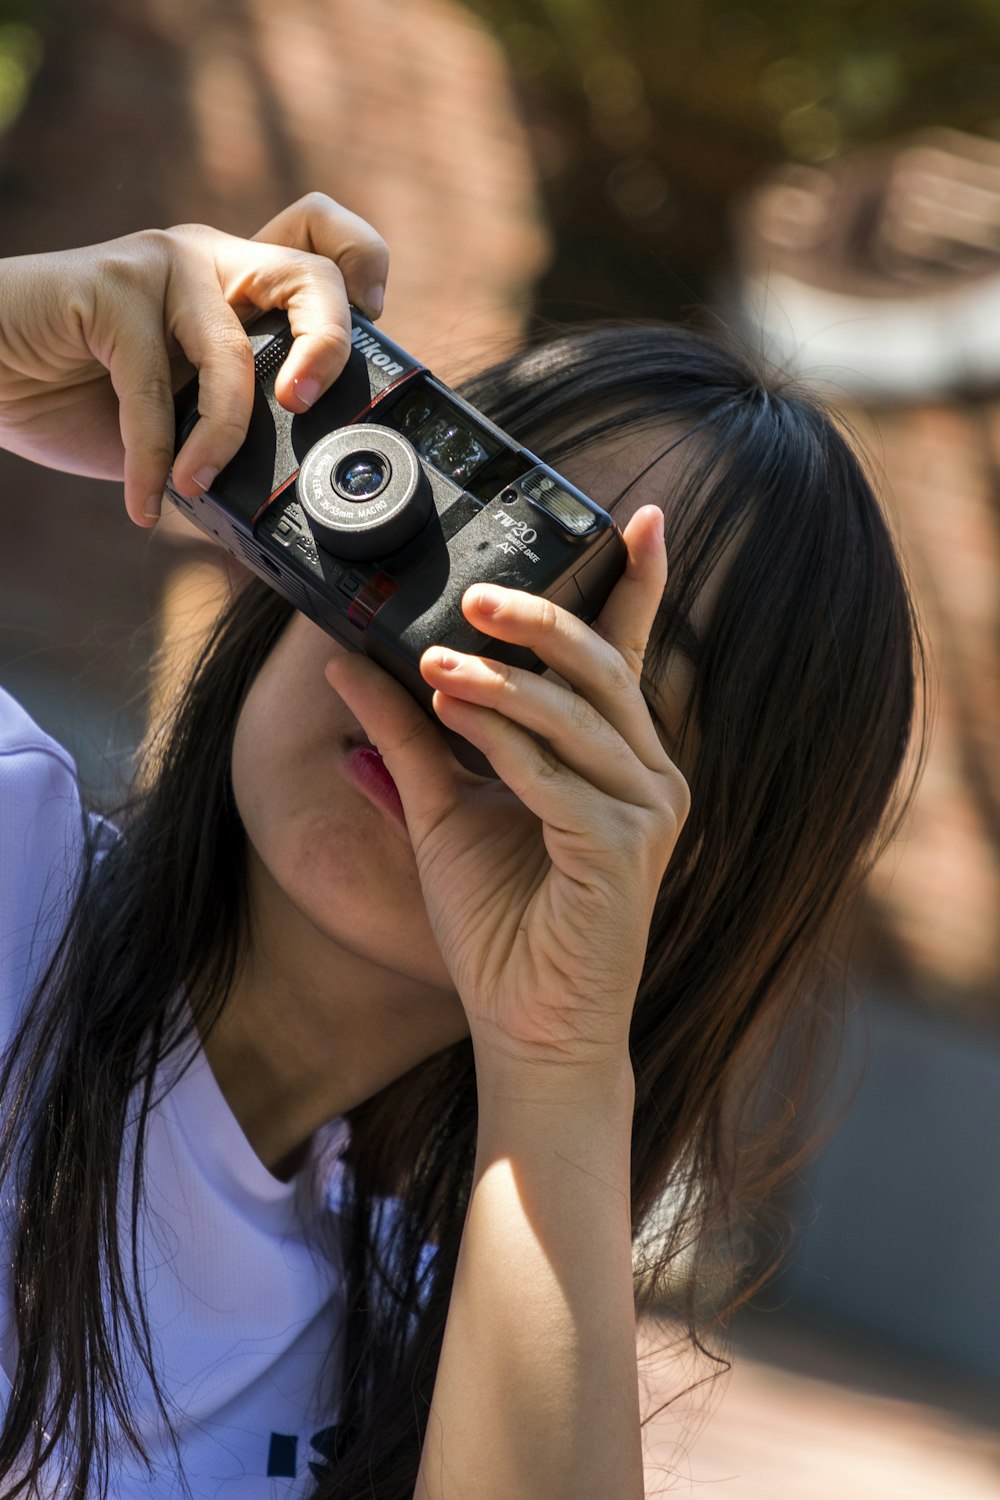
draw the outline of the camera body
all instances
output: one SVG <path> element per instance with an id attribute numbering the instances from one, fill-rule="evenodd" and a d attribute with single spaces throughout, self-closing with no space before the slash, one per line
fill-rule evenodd
<path id="1" fill-rule="evenodd" d="M 192 501 L 167 486 L 167 493 L 183 513 L 344 646 L 365 653 L 391 673 L 429 710 L 432 695 L 417 666 L 424 650 L 435 643 L 538 671 L 543 666 L 532 653 L 476 632 L 460 611 L 461 595 L 474 582 L 493 582 L 548 598 L 589 622 L 596 616 L 624 567 L 626 551 L 618 529 L 602 509 L 449 389 L 354 310 L 351 353 L 342 375 L 308 413 L 295 416 L 277 404 L 273 381 L 291 346 L 292 335 L 284 313 L 267 313 L 248 328 L 255 364 L 254 404 L 246 442 L 208 490 Z M 177 396 L 177 448 L 198 419 L 196 379 Z M 454 746 L 462 759 L 481 771 L 482 761 L 464 740 Z"/>

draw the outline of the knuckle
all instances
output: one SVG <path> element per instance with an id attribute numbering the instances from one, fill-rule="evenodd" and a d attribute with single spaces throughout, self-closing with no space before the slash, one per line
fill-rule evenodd
<path id="1" fill-rule="evenodd" d="M 614 652 L 626 676 L 630 678 L 637 676 L 641 673 L 645 655 L 646 643 L 645 639 L 640 639 L 617 642 L 609 635 L 608 631 L 595 622 L 591 628 Z"/>
<path id="2" fill-rule="evenodd" d="M 157 236 L 168 246 L 174 245 L 178 239 L 204 239 L 214 236 L 217 232 L 207 225 L 199 222 L 184 222 L 171 226 L 165 230 L 158 230 L 142 231 L 142 233 Z"/>
<path id="3" fill-rule="evenodd" d="M 129 460 L 141 459 L 143 467 L 148 469 L 155 468 L 166 472 L 174 462 L 174 450 L 167 443 L 137 443 L 133 442 L 129 448 Z"/>
<path id="4" fill-rule="evenodd" d="M 571 725 L 574 730 L 586 736 L 592 736 L 598 734 L 604 722 L 600 714 L 589 701 L 575 693 L 571 701 L 570 716 Z"/>
<path id="5" fill-rule="evenodd" d="M 373 228 L 364 221 L 358 219 L 352 227 L 352 231 L 344 243 L 340 258 L 349 262 L 365 259 L 382 258 L 388 260 L 389 250 L 385 241 Z"/>
<path id="6" fill-rule="evenodd" d="M 542 598 L 538 600 L 536 608 L 536 627 L 541 634 L 550 635 L 555 633 L 558 627 L 559 619 L 558 610 L 551 600 Z"/>
<path id="7" fill-rule="evenodd" d="M 616 817 L 616 829 L 618 848 L 637 861 L 647 853 L 652 842 L 649 815 L 647 810 L 640 807 L 626 804 L 622 806 Z"/>
<path id="8" fill-rule="evenodd" d="M 163 256 L 170 254 L 174 246 L 174 236 L 172 230 L 153 227 L 137 231 L 133 234 L 128 236 L 126 242 L 142 253 Z"/>
<path id="9" fill-rule="evenodd" d="M 489 664 L 491 683 L 495 690 L 505 694 L 513 691 L 515 685 L 512 670 L 508 663 L 498 660 L 491 660 Z"/>
<path id="10" fill-rule="evenodd" d="M 147 240 L 150 248 L 170 262 L 190 257 L 192 251 L 206 252 L 209 241 L 217 236 L 217 231 L 202 223 L 184 223 L 167 228 L 141 231 L 139 237 Z"/>
<path id="11" fill-rule="evenodd" d="M 318 189 L 314 189 L 307 192 L 298 199 L 293 206 L 294 209 L 309 216 L 326 214 L 340 210 L 340 204 L 329 195 Z"/>
<path id="12" fill-rule="evenodd" d="M 402 727 L 398 728 L 394 737 L 390 740 L 386 739 L 379 747 L 383 755 L 393 756 L 423 739 L 432 732 L 433 727 L 429 718 L 424 715 L 412 715 Z"/>
<path id="13" fill-rule="evenodd" d="M 678 822 L 678 832 L 686 821 L 691 809 L 691 796 L 690 787 L 686 779 L 678 769 L 671 765 L 669 776 L 671 787 L 671 799 Z"/>
<path id="14" fill-rule="evenodd" d="M 235 443 L 238 447 L 245 439 L 249 423 L 249 413 L 245 418 L 228 413 L 216 416 L 207 414 L 202 421 L 213 440 L 222 440 L 231 445 Z"/>
<path id="15" fill-rule="evenodd" d="M 159 468 L 166 472 L 174 462 L 175 455 L 172 446 L 157 442 L 142 444 L 140 451 L 143 459 L 148 465 Z M 136 451 L 133 447 L 133 456 Z"/>
<path id="16" fill-rule="evenodd" d="M 138 380 L 129 393 L 130 399 L 134 405 L 158 411 L 172 411 L 173 395 L 170 382 L 165 376 L 155 372 L 147 372 Z"/>
<path id="17" fill-rule="evenodd" d="M 338 325 L 331 327 L 327 327 L 312 336 L 321 348 L 331 364 L 340 367 L 346 364 L 352 348 L 351 339 L 346 329 Z"/>
<path id="18" fill-rule="evenodd" d="M 641 674 L 645 660 L 646 642 L 642 640 L 637 640 L 624 643 L 620 648 L 620 653 L 627 671 L 631 677 L 638 678 Z"/>
<path id="19" fill-rule="evenodd" d="M 357 235 L 352 235 L 341 240 L 336 250 L 336 263 L 347 282 L 354 282 L 364 272 L 371 257 L 371 247 Z"/>
<path id="20" fill-rule="evenodd" d="M 214 318 L 204 328 L 203 338 L 206 349 L 212 355 L 249 369 L 253 362 L 251 346 L 242 328 L 234 321 L 228 318 Z"/>
<path id="21" fill-rule="evenodd" d="M 164 265 L 167 257 L 158 237 L 162 231 L 143 231 L 114 242 L 109 246 L 102 257 L 101 268 L 105 282 L 124 296 L 129 297 L 148 286 L 151 270 Z"/>
<path id="22" fill-rule="evenodd" d="M 338 216 L 341 220 L 337 260 L 376 256 L 388 259 L 389 250 L 385 241 L 377 231 L 360 216 L 348 210 L 339 202 L 320 190 L 311 190 L 297 200 L 291 211 L 310 221 Z"/>
<path id="23" fill-rule="evenodd" d="M 558 779 L 563 773 L 563 767 L 553 751 L 547 743 L 539 741 L 536 746 L 536 757 L 535 774 L 537 779 L 543 781 L 550 781 Z"/>
<path id="24" fill-rule="evenodd" d="M 673 765 L 669 765 L 661 775 L 659 795 L 655 801 L 663 827 L 663 836 L 671 846 L 679 836 L 690 813 L 691 801 L 690 789 L 685 778 Z"/>
<path id="25" fill-rule="evenodd" d="M 635 674 L 624 657 L 619 651 L 615 650 L 608 657 L 606 667 L 606 680 L 608 686 L 614 694 L 619 694 L 628 689 L 634 687 L 636 680 Z"/>

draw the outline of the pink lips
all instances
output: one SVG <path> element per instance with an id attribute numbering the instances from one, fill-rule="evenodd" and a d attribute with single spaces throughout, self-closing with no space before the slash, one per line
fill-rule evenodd
<path id="1" fill-rule="evenodd" d="M 346 768 L 351 779 L 369 799 L 388 813 L 405 831 L 406 825 L 402 803 L 395 783 L 377 750 L 367 742 L 351 746 L 346 757 Z"/>

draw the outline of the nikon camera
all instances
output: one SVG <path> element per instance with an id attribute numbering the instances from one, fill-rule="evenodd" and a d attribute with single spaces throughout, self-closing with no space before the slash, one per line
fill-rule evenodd
<path id="1" fill-rule="evenodd" d="M 306 414 L 292 415 L 277 403 L 273 381 L 291 346 L 292 335 L 284 313 L 266 313 L 247 330 L 255 355 L 254 405 L 247 437 L 238 454 L 202 495 L 192 501 L 167 486 L 167 494 L 191 519 L 345 647 L 363 652 L 392 674 L 429 710 L 432 693 L 417 669 L 423 650 L 435 644 L 537 670 L 543 666 L 531 652 L 484 635 L 471 627 L 460 610 L 461 595 L 474 582 L 491 582 L 543 596 L 589 622 L 597 615 L 624 566 L 627 551 L 609 514 L 444 385 L 354 310 L 351 353 L 342 375 Z M 197 380 L 177 395 L 177 449 L 197 420 Z M 461 759 L 482 771 L 483 761 L 466 742 L 450 736 Z"/>

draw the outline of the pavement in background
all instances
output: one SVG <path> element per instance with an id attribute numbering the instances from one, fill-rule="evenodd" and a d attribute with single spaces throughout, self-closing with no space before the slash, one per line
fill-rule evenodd
<path id="1" fill-rule="evenodd" d="M 870 1357 L 827 1334 L 781 1327 L 739 1335 L 731 1372 L 679 1401 L 647 1426 L 647 1496 L 705 1496 L 709 1500 L 1000 1500 L 1000 1404 L 995 1393 L 961 1385 L 950 1376 Z M 650 1397 L 664 1401 L 672 1390 L 691 1382 L 691 1365 L 661 1354 L 643 1363 Z"/>

